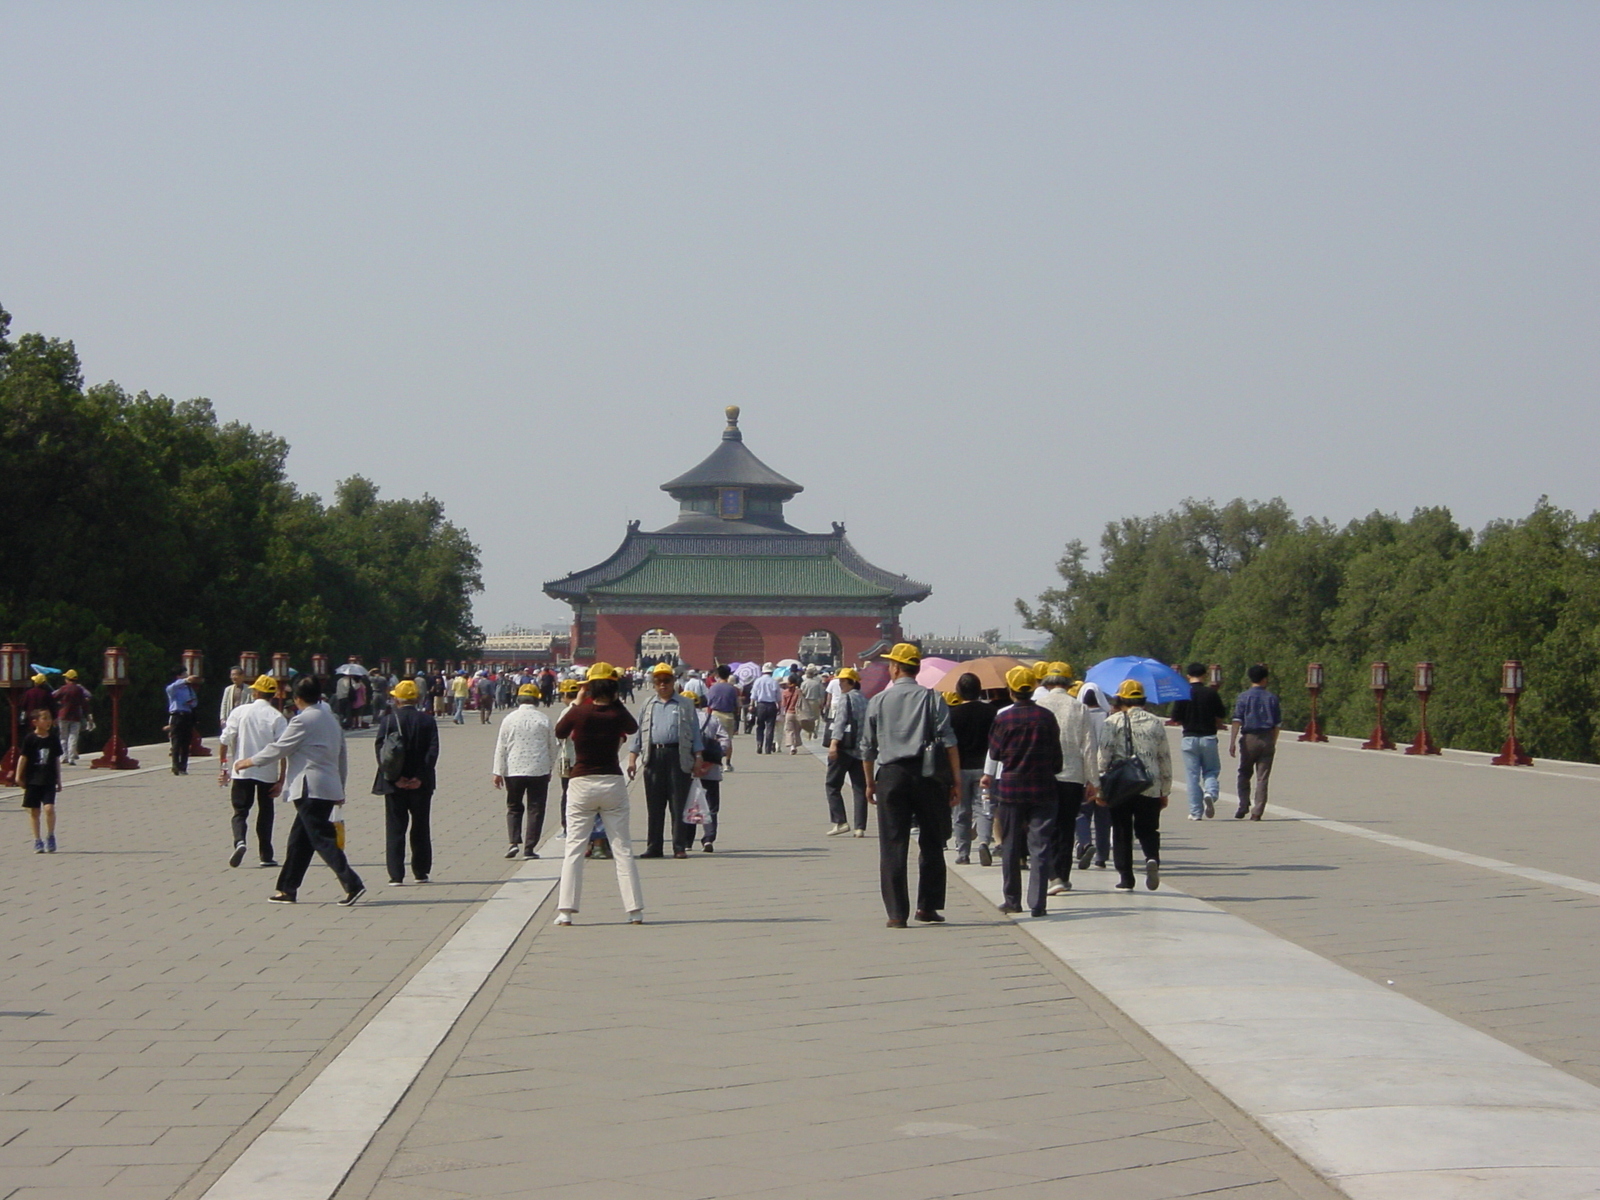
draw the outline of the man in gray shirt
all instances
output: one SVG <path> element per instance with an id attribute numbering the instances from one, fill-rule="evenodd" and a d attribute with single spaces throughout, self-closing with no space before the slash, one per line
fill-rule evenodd
<path id="1" fill-rule="evenodd" d="M 946 892 L 944 848 L 950 834 L 950 809 L 959 802 L 960 765 L 947 705 L 939 694 L 916 684 L 921 652 L 914 644 L 899 643 L 884 656 L 891 674 L 891 686 L 870 699 L 858 750 L 865 765 L 867 799 L 879 808 L 880 882 L 890 928 L 905 928 L 911 914 L 907 870 L 911 826 L 919 826 L 919 879 L 916 920 L 941 924 Z"/>

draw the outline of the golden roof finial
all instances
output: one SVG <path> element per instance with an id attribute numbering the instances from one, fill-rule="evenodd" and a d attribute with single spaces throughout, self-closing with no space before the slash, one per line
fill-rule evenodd
<path id="1" fill-rule="evenodd" d="M 724 409 L 728 424 L 722 436 L 724 440 L 742 440 L 742 436 L 738 428 L 738 422 L 741 410 L 738 405 L 729 405 Z"/>

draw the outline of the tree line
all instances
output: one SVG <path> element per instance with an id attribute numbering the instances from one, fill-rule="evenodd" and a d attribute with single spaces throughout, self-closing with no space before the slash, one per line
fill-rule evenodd
<path id="1" fill-rule="evenodd" d="M 133 394 L 112 382 L 86 387 L 73 342 L 31 333 L 10 339 L 10 315 L 0 308 L 0 474 L 8 488 L 7 520 L 0 524 L 0 635 L 29 645 L 35 663 L 77 669 L 92 689 L 108 644 L 128 647 L 132 683 L 123 706 L 124 734 L 136 740 L 154 737 L 165 720 L 162 691 L 185 648 L 203 650 L 211 682 L 222 681 L 242 650 L 288 651 L 301 671 L 315 654 L 455 659 L 482 639 L 472 620 L 471 597 L 482 588 L 478 549 L 435 498 L 381 500 L 376 485 L 358 475 L 338 483 L 332 503 L 299 492 L 286 476 L 287 443 L 243 423 L 219 421 L 210 400 Z"/>
<path id="2" fill-rule="evenodd" d="M 1534 756 L 1600 762 L 1600 512 L 1582 519 L 1541 499 L 1526 518 L 1494 521 L 1477 532 L 1460 527 L 1446 508 L 1419 508 L 1408 518 L 1377 512 L 1339 527 L 1325 520 L 1297 519 L 1283 501 L 1185 501 L 1176 511 L 1110 522 L 1100 540 L 1100 562 L 1091 566 L 1086 545 L 1072 540 L 1056 566 L 1062 583 L 1017 608 L 1029 626 L 1053 634 L 1048 656 L 1088 665 L 1111 655 L 1138 654 L 1174 664 L 1197 660 L 1222 664 L 1229 696 L 1253 662 L 1270 666 L 1289 727 L 1304 727 L 1311 706 L 1303 685 L 1306 663 L 1320 660 L 1326 672 L 1319 719 L 1329 734 L 1366 737 L 1375 721 L 1369 664 L 1387 660 L 1392 678 L 1385 723 L 1398 742 L 1414 737 L 1419 709 L 1410 691 L 1415 662 L 1435 663 L 1435 689 L 1428 711 L 1430 731 L 1440 744 L 1460 749 L 1497 750 L 1505 738 L 1506 706 L 1498 691 L 1502 661 L 1522 660 L 1528 684 L 1518 712 L 1518 736 Z"/>

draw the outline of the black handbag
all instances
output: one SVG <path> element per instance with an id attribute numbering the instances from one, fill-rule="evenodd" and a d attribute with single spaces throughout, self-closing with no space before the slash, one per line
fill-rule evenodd
<path id="1" fill-rule="evenodd" d="M 1131 731 L 1131 721 L 1125 713 L 1125 753 L 1116 755 L 1100 778 L 1100 793 L 1107 805 L 1114 808 L 1126 805 L 1146 791 L 1154 782 L 1141 759 L 1134 753 Z"/>

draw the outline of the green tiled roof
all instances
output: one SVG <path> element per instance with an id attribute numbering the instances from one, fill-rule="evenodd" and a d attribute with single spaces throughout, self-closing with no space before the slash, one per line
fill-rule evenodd
<path id="1" fill-rule="evenodd" d="M 782 597 L 843 597 L 876 598 L 890 596 L 892 589 L 878 586 L 849 571 L 834 556 L 666 556 L 652 555 L 621 577 L 592 589 L 595 593 L 609 595 Z"/>

